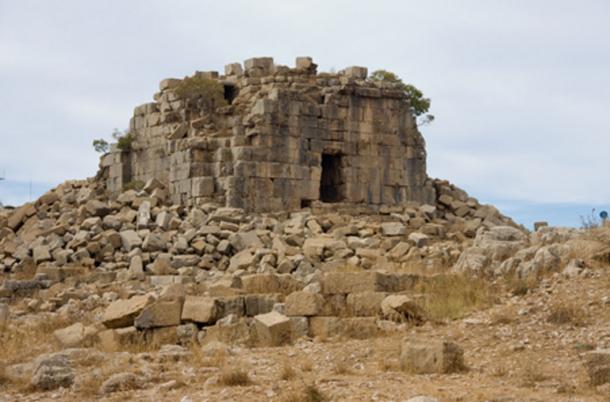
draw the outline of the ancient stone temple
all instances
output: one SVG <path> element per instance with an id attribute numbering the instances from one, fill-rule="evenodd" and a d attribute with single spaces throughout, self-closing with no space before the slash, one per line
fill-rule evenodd
<path id="1" fill-rule="evenodd" d="M 117 194 L 128 185 L 156 179 L 165 186 L 172 201 L 186 206 L 211 201 L 258 212 L 295 210 L 317 202 L 358 204 L 374 206 L 403 204 L 408 201 L 433 203 L 435 197 L 433 187 L 426 173 L 425 143 L 417 128 L 404 92 L 395 84 L 367 80 L 367 68 L 350 67 L 336 73 L 319 73 L 311 58 L 297 58 L 295 68 L 274 64 L 273 58 L 255 58 L 226 66 L 224 76 L 214 72 L 196 72 L 192 78 L 163 80 L 153 102 L 136 107 L 129 128 L 129 143 L 120 147 L 113 145 L 110 152 L 102 158 L 100 175 L 110 193 Z M 210 102 L 209 93 L 186 96 L 180 89 L 185 81 L 213 82 L 221 93 L 219 101 Z"/>

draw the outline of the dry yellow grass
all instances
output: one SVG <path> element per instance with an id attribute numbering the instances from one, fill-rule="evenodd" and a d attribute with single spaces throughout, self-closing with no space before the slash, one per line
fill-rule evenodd
<path id="1" fill-rule="evenodd" d="M 548 322 L 560 325 L 568 325 L 581 326 L 585 325 L 585 312 L 583 308 L 575 303 L 564 299 L 558 299 L 551 304 L 548 317 L 547 318 Z"/>
<path id="2" fill-rule="evenodd" d="M 442 274 L 427 278 L 419 282 L 415 289 L 423 294 L 423 306 L 430 319 L 442 321 L 447 320 L 451 320 L 460 318 L 470 312 L 491 306 L 495 300 L 493 287 L 489 282 L 483 279 L 453 274 Z"/>
<path id="3" fill-rule="evenodd" d="M 516 307 L 512 306 L 502 308 L 495 311 L 491 314 L 490 318 L 493 325 L 505 325 L 513 323 L 517 319 L 518 315 Z"/>
<path id="4" fill-rule="evenodd" d="M 537 361 L 531 357 L 527 357 L 523 362 L 521 369 L 521 377 L 524 386 L 529 387 L 534 387 L 538 383 L 547 380 L 549 377 L 545 373 L 544 368 L 541 363 Z"/>
<path id="5" fill-rule="evenodd" d="M 306 359 L 301 363 L 301 367 L 302 371 L 307 372 L 311 372 L 313 369 L 313 363 L 310 359 Z"/>
<path id="6" fill-rule="evenodd" d="M 289 381 L 295 378 L 296 376 L 296 372 L 292 366 L 288 361 L 284 361 L 282 365 L 280 373 L 280 379 L 284 380 L 285 381 Z"/>
<path id="7" fill-rule="evenodd" d="M 225 366 L 221 371 L 219 375 L 219 384 L 226 386 L 247 386 L 253 383 L 247 372 L 243 369 L 239 367 L 229 367 Z"/>
<path id="8" fill-rule="evenodd" d="M 9 325 L 3 328 L 0 332 L 0 361 L 6 365 L 25 361 L 40 354 L 59 350 L 59 345 L 53 334 L 55 330 L 63 328 L 69 325 L 69 322 L 54 315 L 49 316 L 42 316 L 38 319 L 27 324 L 19 326 Z"/>
<path id="9" fill-rule="evenodd" d="M 337 361 L 334 365 L 332 369 L 334 374 L 341 375 L 347 375 L 351 374 L 351 370 L 347 363 L 343 361 Z"/>
<path id="10" fill-rule="evenodd" d="M 281 400 L 283 402 L 322 402 L 327 400 L 323 393 L 313 384 L 309 384 L 295 391 L 292 391 L 286 394 Z"/>

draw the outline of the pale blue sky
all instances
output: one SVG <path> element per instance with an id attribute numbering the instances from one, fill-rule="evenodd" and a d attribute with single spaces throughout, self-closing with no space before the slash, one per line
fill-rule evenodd
<path id="1" fill-rule="evenodd" d="M 28 200 L 31 180 L 33 197 L 65 180 L 95 175 L 98 159 L 91 146 L 92 139 L 109 135 L 114 128 L 125 128 L 135 105 L 150 101 L 161 78 L 186 76 L 197 70 L 221 70 L 228 63 L 256 56 L 273 56 L 278 63 L 292 65 L 296 56 L 311 55 L 323 70 L 358 65 L 391 70 L 422 89 L 432 100 L 432 111 L 438 120 L 421 130 L 427 139 L 430 176 L 447 178 L 481 200 L 494 203 L 524 224 L 543 218 L 555 224 L 578 225 L 592 207 L 610 208 L 610 188 L 605 177 L 610 164 L 606 155 L 610 146 L 610 3 L 606 1 L 474 1 L 286 1 L 154 1 L 0 0 L 0 175 L 5 171 L 8 180 L 0 183 L 0 200 L 14 205 Z"/>

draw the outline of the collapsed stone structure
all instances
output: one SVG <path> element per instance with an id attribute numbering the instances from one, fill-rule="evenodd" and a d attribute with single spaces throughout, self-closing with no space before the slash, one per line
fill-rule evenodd
<path id="1" fill-rule="evenodd" d="M 372 206 L 405 204 L 406 200 L 433 204 L 435 199 L 434 188 L 426 173 L 425 141 L 418 131 L 405 92 L 394 83 L 367 81 L 367 68 L 351 67 L 334 74 L 316 72 L 317 67 L 309 57 L 297 58 L 295 68 L 275 65 L 271 57 L 247 59 L 244 64 L 228 64 L 222 76 L 215 72 L 196 72 L 194 77 L 214 80 L 223 85 L 225 106 L 209 108 L 205 99 L 184 99 L 176 90 L 183 80 L 167 79 L 162 81 L 154 102 L 136 107 L 128 129 L 133 139 L 128 149 L 115 147 L 102 158 L 100 174 L 112 194 L 119 194 L 127 184 L 157 179 L 166 187 L 172 202 L 188 206 L 212 202 L 256 212 L 299 209 L 314 202 L 342 202 Z"/>

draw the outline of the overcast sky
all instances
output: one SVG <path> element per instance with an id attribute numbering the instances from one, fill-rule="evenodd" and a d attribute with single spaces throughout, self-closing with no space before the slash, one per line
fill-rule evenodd
<path id="1" fill-rule="evenodd" d="M 495 204 L 524 224 L 543 218 L 555 224 L 579 225 L 579 217 L 594 208 L 610 207 L 609 159 L 610 135 L 610 4 L 607 0 L 449 1 L 336 1 L 332 0 L 278 1 L 160 1 L 0 0 L 0 176 L 5 173 L 7 180 L 0 183 L 0 200 L 7 204 L 20 204 L 65 180 L 93 176 L 99 161 L 90 144 L 94 138 L 109 137 L 114 128 L 125 128 L 135 105 L 151 101 L 161 78 L 186 76 L 197 70 L 223 70 L 223 65 L 256 56 L 273 56 L 277 63 L 292 65 L 296 56 L 312 56 L 321 71 L 357 65 L 390 70 L 421 89 L 431 98 L 435 123 L 421 129 L 427 141 L 429 175 L 448 179 L 481 200 Z"/>

